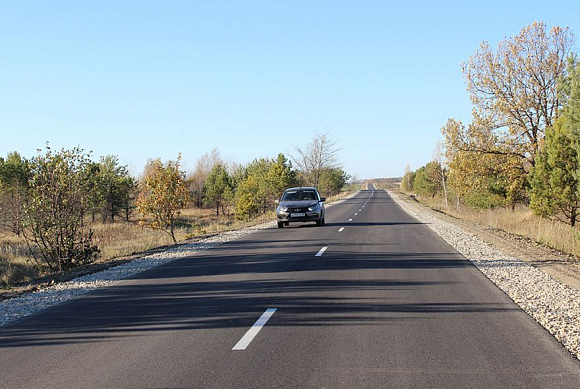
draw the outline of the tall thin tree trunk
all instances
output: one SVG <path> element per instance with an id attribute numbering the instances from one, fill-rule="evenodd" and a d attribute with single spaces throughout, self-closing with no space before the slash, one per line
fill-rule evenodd
<path id="1" fill-rule="evenodd" d="M 442 184 L 443 182 L 443 187 L 445 202 L 445 206 L 447 210 L 449 208 L 448 203 L 448 195 L 446 187 L 446 181 L 444 176 L 443 174 L 443 179 Z"/>
<path id="2" fill-rule="evenodd" d="M 445 204 L 445 208 L 448 209 L 448 195 L 446 187 L 446 182 L 445 173 L 443 167 L 441 163 L 439 163 L 440 171 L 441 175 L 442 183 L 444 194 Z"/>
<path id="3" fill-rule="evenodd" d="M 170 234 L 173 241 L 173 243 L 177 243 L 176 238 L 174 232 L 174 219 L 172 216 L 170 219 Z"/>

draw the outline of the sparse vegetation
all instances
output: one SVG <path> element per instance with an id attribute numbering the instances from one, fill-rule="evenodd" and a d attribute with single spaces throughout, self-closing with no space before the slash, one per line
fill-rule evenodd
<path id="1" fill-rule="evenodd" d="M 181 168 L 180 157 L 175 161 L 150 160 L 145 168 L 140 182 L 129 174 L 127 167 L 120 165 L 117 156 L 106 156 L 93 163 L 90 154 L 80 149 L 53 151 L 47 146 L 46 152 L 28 160 L 13 152 L 5 159 L 0 157 L 0 286 L 4 288 L 43 277 L 59 276 L 95 261 L 99 263 L 203 235 L 239 228 L 274 219 L 275 200 L 287 187 L 310 184 L 303 179 L 309 175 L 298 169 L 281 153 L 276 159 L 260 158 L 247 165 L 228 165 L 222 161 L 217 150 L 200 158 L 193 173 L 187 175 Z M 331 201 L 351 192 L 346 183 L 349 177 L 340 167 L 321 164 L 317 172 L 321 192 Z M 336 149 L 331 159 L 336 163 Z M 325 142 L 333 143 L 326 135 Z"/>
<path id="2" fill-rule="evenodd" d="M 574 255 L 580 256 L 580 229 L 577 225 L 573 227 L 565 223 L 537 216 L 528 206 L 521 204 L 514 207 L 499 207 L 483 209 L 460 203 L 446 208 L 443 197 L 417 197 L 420 202 L 432 208 L 457 218 L 470 221 L 480 225 L 503 230 L 509 233 L 524 237 L 557 250 Z"/>

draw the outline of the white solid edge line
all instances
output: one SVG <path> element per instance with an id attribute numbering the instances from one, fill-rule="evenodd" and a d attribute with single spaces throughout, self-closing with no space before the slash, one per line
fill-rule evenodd
<path id="1" fill-rule="evenodd" d="M 326 250 L 329 247 L 325 247 L 321 248 L 317 254 L 314 256 L 320 257 L 318 256 L 322 256 L 322 255 Z"/>
<path id="2" fill-rule="evenodd" d="M 240 340 L 231 350 L 245 350 L 258 333 L 275 312 L 276 312 L 277 308 L 268 308 L 262 315 Z"/>
<path id="3" fill-rule="evenodd" d="M 338 232 L 342 232 L 344 229 L 344 227 L 341 227 L 338 231 Z"/>

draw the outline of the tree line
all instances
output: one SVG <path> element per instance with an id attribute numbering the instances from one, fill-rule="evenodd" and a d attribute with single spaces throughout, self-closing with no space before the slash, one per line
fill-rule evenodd
<path id="1" fill-rule="evenodd" d="M 578 219 L 580 204 L 580 68 L 577 55 L 572 50 L 575 39 L 569 28 L 554 27 L 549 30 L 544 22 L 535 22 L 522 29 L 518 35 L 504 39 L 493 50 L 486 41 L 462 67 L 472 106 L 472 122 L 465 125 L 462 121 L 450 118 L 442 128 L 443 144 L 436 148 L 431 162 L 413 172 L 407 167 L 402 183 L 403 189 L 415 191 L 422 196 L 444 196 L 445 200 L 485 208 L 502 206 L 513 207 L 519 203 L 529 205 L 537 215 L 560 220 L 574 226 Z"/>
<path id="2" fill-rule="evenodd" d="M 326 134 L 316 134 L 304 149 L 296 148 L 299 157 L 293 159 L 299 168 L 295 168 L 291 160 L 281 153 L 275 158 L 259 158 L 246 165 L 224 163 L 216 149 L 201 157 L 192 172 L 187 173 L 181 167 L 181 154 L 176 159 L 164 162 L 158 159 L 148 161 L 140 178 L 132 177 L 127 166 L 121 165 L 117 156 L 108 155 L 94 162 L 91 153 L 79 148 L 54 150 L 48 145 L 29 160 L 15 151 L 0 159 L 0 230 L 24 237 L 39 265 L 58 273 L 95 260 L 100 251 L 93 239 L 90 222 L 110 223 L 134 221 L 137 210 L 139 224 L 166 232 L 175 243 L 175 226 L 181 210 L 188 207 L 212 208 L 218 216 L 247 220 L 273 210 L 275 202 L 286 188 L 294 186 L 316 186 L 328 196 L 339 192 L 350 177 L 338 164 L 336 143 Z"/>

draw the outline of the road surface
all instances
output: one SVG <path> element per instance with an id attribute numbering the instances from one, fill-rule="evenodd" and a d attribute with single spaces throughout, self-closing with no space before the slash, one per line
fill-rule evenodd
<path id="1" fill-rule="evenodd" d="M 427 227 L 406 214 L 385 192 L 371 188 L 327 210 L 327 224 L 321 228 L 309 224 L 264 230 L 140 274 L 135 277 L 95 291 L 0 329 L 0 387 L 111 388 L 125 387 L 202 388 L 388 388 L 392 387 L 489 388 L 579 388 L 580 365 L 559 343 L 466 260 Z"/>

